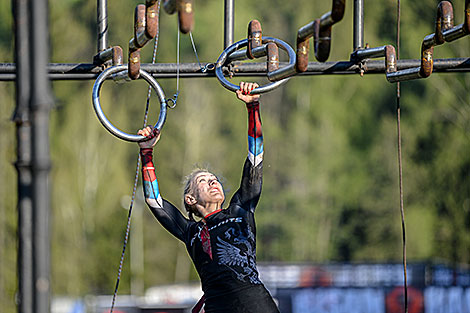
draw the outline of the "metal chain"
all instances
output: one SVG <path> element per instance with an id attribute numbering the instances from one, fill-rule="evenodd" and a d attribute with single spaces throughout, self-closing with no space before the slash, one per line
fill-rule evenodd
<path id="1" fill-rule="evenodd" d="M 114 292 L 111 306 L 110 313 L 113 313 L 114 308 L 121 276 L 123 262 L 130 231 L 131 220 L 131 216 L 134 203 L 138 180 L 141 161 L 140 159 L 140 155 L 138 155 L 136 170 L 135 174 L 134 183 L 131 201 L 128 215 L 126 231 L 120 260 L 117 279 Z M 153 87 L 149 86 L 147 96 L 146 106 L 143 125 L 145 127 L 147 123 L 151 92 Z M 156 53 L 158 45 L 159 32 L 159 28 L 157 28 L 157 32 L 154 41 L 154 47 L 152 60 L 152 64 L 154 64 L 156 59 Z M 157 17 L 159 17 L 160 1 L 158 1 L 157 8 Z"/>
<path id="2" fill-rule="evenodd" d="M 397 82 L 397 88 L 396 92 L 397 98 L 397 130 L 398 152 L 399 181 L 400 207 L 401 218 L 402 232 L 403 254 L 404 281 L 404 307 L 405 313 L 408 313 L 408 298 L 407 279 L 406 256 L 406 242 L 405 219 L 404 211 L 403 190 L 402 160 L 402 149 L 401 145 L 402 141 L 401 136 L 401 124 L 400 117 L 401 113 L 400 104 L 400 96 L 401 98 L 400 89 L 400 82 Z M 400 45 L 400 29 L 401 11 L 401 7 L 400 0 L 398 0 L 397 5 L 397 64 L 399 59 Z"/>

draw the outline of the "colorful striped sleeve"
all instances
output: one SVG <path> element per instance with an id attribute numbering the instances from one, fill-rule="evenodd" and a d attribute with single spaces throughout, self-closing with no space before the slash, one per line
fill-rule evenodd
<path id="1" fill-rule="evenodd" d="M 155 169 L 152 158 L 153 154 L 153 148 L 141 148 L 140 152 L 142 163 L 142 173 L 144 194 L 145 200 L 150 207 L 161 208 L 163 207 L 163 202 L 159 190 Z"/>
<path id="2" fill-rule="evenodd" d="M 263 146 L 263 139 L 261 122 L 259 108 L 259 102 L 257 101 L 252 103 L 247 104 L 248 115 L 248 157 L 250 161 L 253 166 L 257 166 L 263 159 L 263 155 L 264 151 Z"/>

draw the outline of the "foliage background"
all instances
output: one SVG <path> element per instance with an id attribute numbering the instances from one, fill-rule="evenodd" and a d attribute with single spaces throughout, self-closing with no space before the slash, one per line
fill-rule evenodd
<path id="1" fill-rule="evenodd" d="M 284 86 L 262 97 L 262 113 L 265 141 L 264 191 L 257 211 L 258 260 L 280 262 L 400 262 L 402 257 L 398 183 L 396 107 L 396 88 L 381 75 L 296 76 Z M 91 106 L 92 81 L 53 81 L 55 103 L 51 114 L 50 137 L 53 167 L 50 174 L 52 203 L 52 289 L 54 295 L 83 296 L 89 294 L 109 294 L 113 292 L 124 234 L 138 151 L 137 146 L 114 138 L 97 121 Z M 470 264 L 470 78 L 468 73 L 435 74 L 425 80 L 401 83 L 401 108 L 402 114 L 404 197 L 407 232 L 407 255 L 410 262 L 442 262 L 455 264 Z M 155 157 L 161 191 L 165 198 L 181 207 L 182 179 L 196 164 L 208 165 L 225 178 L 228 197 L 236 190 L 246 152 L 246 113 L 240 102 L 213 78 L 181 79 L 179 103 L 169 114 Z M 0 199 L 0 300 L 3 312 L 15 312 L 17 202 L 15 160 L 15 126 L 11 119 L 15 105 L 14 82 L 0 82 Z M 131 237 L 143 236 L 143 258 L 138 269 L 130 270 L 129 251 L 126 256 L 120 288 L 122 294 L 131 292 L 131 280 L 140 282 L 140 288 L 132 288 L 135 294 L 153 285 L 196 280 L 196 275 L 183 245 L 161 228 L 146 208 L 139 187 Z M 90 63 L 96 51 L 96 1 L 50 0 L 50 23 L 51 63 Z M 264 34 L 282 39 L 294 46 L 297 29 L 331 9 L 330 1 L 237 0 L 235 4 L 235 41 L 244 38 L 249 20 L 257 19 L 261 22 Z M 118 126 L 131 132 L 141 127 L 147 86 L 141 82 L 116 86 L 106 84 L 102 92 L 103 109 Z M 418 59 L 422 39 L 433 31 L 437 0 L 402 1 L 401 59 Z M 194 37 L 201 62 L 215 62 L 223 47 L 223 1 L 196 1 Z M 371 47 L 395 43 L 396 0 L 365 2 L 365 40 Z M 121 45 L 126 55 L 128 40 L 132 37 L 134 7 L 141 1 L 116 0 L 108 4 L 110 45 Z M 333 41 L 329 61 L 348 60 L 352 47 L 352 1 L 348 1 L 344 19 L 333 27 Z M 176 62 L 176 18 L 161 11 L 157 62 Z M 3 63 L 14 62 L 13 20 L 10 1 L 1 1 L 0 6 L 0 50 Z M 468 57 L 470 40 L 466 38 L 435 48 L 434 58 Z M 181 62 L 196 62 L 189 37 L 181 36 Z M 175 79 L 160 79 L 168 98 L 176 91 Z M 453 1 L 456 24 L 462 23 L 464 1 Z M 145 62 L 151 61 L 152 47 L 150 43 L 142 52 Z M 149 116 L 159 114 L 154 107 Z"/>

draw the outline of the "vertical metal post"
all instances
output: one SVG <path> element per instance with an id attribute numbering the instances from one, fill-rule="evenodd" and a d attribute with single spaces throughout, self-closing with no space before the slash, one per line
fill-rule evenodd
<path id="1" fill-rule="evenodd" d="M 31 126 L 30 119 L 29 102 L 31 89 L 30 88 L 29 39 L 29 5 L 28 0 L 12 0 L 15 26 L 15 37 L 16 89 L 16 108 L 13 117 L 16 127 L 17 149 L 17 160 L 15 164 L 18 175 L 17 181 L 18 195 L 18 223 L 17 236 L 18 240 L 17 261 L 18 285 L 18 312 L 21 313 L 33 312 L 34 291 L 33 284 L 33 221 L 32 191 Z"/>
<path id="2" fill-rule="evenodd" d="M 97 0 L 97 41 L 98 42 L 97 49 L 97 53 L 98 53 L 108 48 L 108 29 L 107 6 L 107 0 Z"/>
<path id="3" fill-rule="evenodd" d="M 234 0 L 224 0 L 224 49 L 233 44 L 234 38 Z"/>
<path id="4" fill-rule="evenodd" d="M 354 30 L 353 39 L 353 51 L 356 51 L 358 49 L 364 48 L 364 1 L 362 0 L 354 0 L 354 7 L 353 32 Z"/>
<path id="5" fill-rule="evenodd" d="M 34 299 L 34 313 L 50 313 L 50 230 L 49 226 L 50 214 L 49 174 L 50 170 L 49 139 L 49 115 L 52 104 L 51 88 L 47 69 L 49 58 L 48 13 L 48 0 L 30 0 L 31 15 L 30 20 L 30 63 L 31 73 L 30 77 L 31 95 L 30 102 L 32 134 L 33 210 L 33 267 L 33 281 L 35 290 Z"/>

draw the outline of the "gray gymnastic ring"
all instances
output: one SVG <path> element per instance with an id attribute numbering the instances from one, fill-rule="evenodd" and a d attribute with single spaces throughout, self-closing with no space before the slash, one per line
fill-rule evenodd
<path id="1" fill-rule="evenodd" d="M 113 74 L 120 72 L 127 72 L 128 68 L 127 65 L 120 65 L 118 66 L 114 66 L 107 69 L 100 74 L 93 85 L 92 94 L 92 98 L 94 109 L 100 122 L 110 133 L 123 140 L 133 142 L 139 142 L 144 140 L 147 138 L 140 135 L 128 134 L 115 127 L 106 117 L 101 108 L 100 100 L 99 99 L 101 87 L 104 81 Z M 164 124 L 166 119 L 167 107 L 165 96 L 163 90 L 155 79 L 147 72 L 141 69 L 140 70 L 140 77 L 148 82 L 156 92 L 160 102 L 160 113 L 157 122 L 154 127 L 160 131 Z"/>
<path id="2" fill-rule="evenodd" d="M 234 92 L 239 90 L 239 86 L 229 82 L 224 76 L 222 71 L 222 67 L 225 63 L 229 55 L 238 50 L 248 45 L 248 39 L 244 39 L 235 43 L 228 47 L 222 52 L 217 61 L 215 71 L 216 76 L 221 84 L 227 89 Z M 289 66 L 294 66 L 296 61 L 296 56 L 294 50 L 288 44 L 281 40 L 276 38 L 268 37 L 263 37 L 262 42 L 264 44 L 271 42 L 273 42 L 288 53 L 289 59 Z M 287 82 L 291 77 L 287 77 L 287 78 L 258 87 L 251 91 L 251 94 L 260 94 L 268 92 L 274 89 Z"/>

